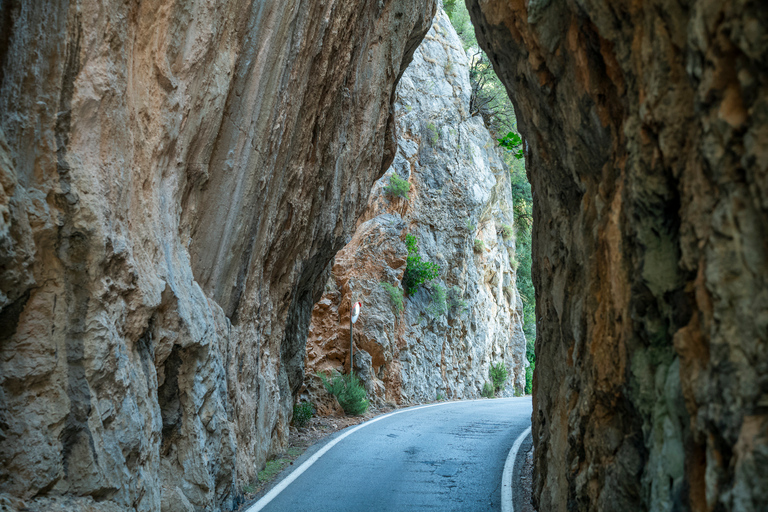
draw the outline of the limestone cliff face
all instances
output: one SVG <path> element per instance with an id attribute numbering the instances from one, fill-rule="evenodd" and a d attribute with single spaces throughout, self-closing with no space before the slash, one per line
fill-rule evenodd
<path id="1" fill-rule="evenodd" d="M 763 2 L 733 1 L 574 2 L 467 0 L 479 39 L 506 85 L 517 110 L 535 202 L 534 272 L 537 295 L 537 366 L 534 381 L 534 436 L 539 510 L 642 510 L 749 511 L 768 510 L 768 185 L 768 13 Z"/>
<path id="2" fill-rule="evenodd" d="M 307 355 L 308 388 L 316 398 L 322 395 L 314 372 L 349 368 L 349 304 L 362 301 L 362 314 L 355 328 L 355 366 L 374 400 L 402 403 L 447 398 L 477 397 L 488 378 L 489 363 L 504 362 L 510 370 L 507 393 L 524 387 L 525 339 L 522 330 L 522 302 L 515 286 L 516 272 L 514 239 L 503 234 L 513 226 L 512 201 L 508 173 L 496 152 L 496 144 L 479 117 L 468 117 L 470 88 L 467 58 L 447 17 L 441 11 L 398 85 L 395 112 L 398 128 L 398 147 L 392 167 L 374 185 L 370 200 L 351 241 L 338 254 L 324 294 L 315 307 L 309 332 Z M 401 282 L 406 266 L 407 249 L 404 239 L 408 232 L 417 238 L 420 257 L 441 266 L 440 278 L 404 300 L 404 311 L 399 314 L 382 282 L 402 290 Z M 389 197 L 384 190 L 393 174 L 410 181 L 409 199 Z M 438 313 L 438 287 L 445 289 L 447 312 Z M 483 248 L 475 249 L 475 240 L 482 241 Z"/>
<path id="3" fill-rule="evenodd" d="M 372 184 L 393 161 L 392 103 L 395 84 L 431 23 L 437 3 L 432 0 L 227 2 L 157 0 L 140 2 L 1 2 L 0 15 L 0 493 L 15 506 L 49 511 L 55 496 L 66 495 L 67 507 L 124 510 L 229 510 L 243 485 L 254 480 L 267 455 L 284 448 L 293 395 L 301 384 L 305 337 L 317 284 L 334 253 L 343 246 L 365 206 Z"/>

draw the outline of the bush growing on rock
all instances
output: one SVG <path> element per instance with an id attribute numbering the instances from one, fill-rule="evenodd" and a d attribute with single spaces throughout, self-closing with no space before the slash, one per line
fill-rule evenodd
<path id="1" fill-rule="evenodd" d="M 369 403 L 367 399 L 367 394 L 365 389 L 358 377 L 353 374 L 349 374 L 343 375 L 338 372 L 334 372 L 329 376 L 322 373 L 318 374 L 326 390 L 335 397 L 346 414 L 351 415 L 362 415 L 367 411 Z"/>
<path id="2" fill-rule="evenodd" d="M 457 313 L 461 313 L 468 309 L 468 305 L 466 301 L 462 299 L 462 289 L 458 286 L 454 285 L 449 291 L 448 306 L 451 311 Z"/>
<path id="3" fill-rule="evenodd" d="M 509 239 L 513 237 L 514 233 L 513 228 L 507 224 L 503 224 L 501 227 L 501 232 L 504 239 Z"/>
<path id="4" fill-rule="evenodd" d="M 481 392 L 481 396 L 487 398 L 494 398 L 494 391 L 493 387 L 489 382 L 485 382 L 483 386 L 483 388 Z"/>
<path id="5" fill-rule="evenodd" d="M 533 375 L 535 368 L 535 361 L 531 361 L 529 366 L 524 370 L 526 371 L 525 378 L 525 388 L 524 390 L 525 394 L 532 394 L 532 381 Z"/>
<path id="6" fill-rule="evenodd" d="M 432 287 L 432 303 L 427 308 L 426 310 L 434 319 L 447 313 L 448 309 L 447 300 L 447 296 L 445 288 L 438 283 L 435 283 Z"/>
<path id="7" fill-rule="evenodd" d="M 380 282 L 381 285 L 389 294 L 390 299 L 395 310 L 395 314 L 399 317 L 404 308 L 403 295 L 403 290 L 386 282 Z"/>
<path id="8" fill-rule="evenodd" d="M 430 280 L 437 278 L 440 270 L 439 266 L 431 262 L 422 260 L 418 253 L 417 242 L 415 236 L 408 234 L 406 237 L 406 245 L 408 250 L 407 263 L 402 283 L 405 290 L 409 295 L 415 294 L 418 290 L 418 286 Z"/>
<path id="9" fill-rule="evenodd" d="M 389 196 L 394 197 L 400 197 L 408 200 L 409 198 L 408 192 L 410 191 L 410 184 L 408 181 L 401 178 L 396 174 L 391 174 L 389 181 L 389 185 L 384 188 L 384 193 Z"/>
<path id="10" fill-rule="evenodd" d="M 314 408 L 310 402 L 305 402 L 294 405 L 293 414 L 293 423 L 295 427 L 302 428 L 307 426 L 314 413 Z"/>
<path id="11" fill-rule="evenodd" d="M 503 362 L 500 362 L 495 364 L 491 364 L 489 371 L 490 377 L 493 383 L 494 392 L 499 392 L 503 387 L 507 378 L 508 374 L 507 368 Z"/>
<path id="12" fill-rule="evenodd" d="M 479 253 L 481 253 L 485 251 L 485 245 L 483 241 L 479 239 L 475 239 L 473 248 L 474 252 Z"/>

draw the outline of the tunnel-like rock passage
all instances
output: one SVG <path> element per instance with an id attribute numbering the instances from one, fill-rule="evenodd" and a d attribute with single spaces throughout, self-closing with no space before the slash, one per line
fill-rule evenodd
<path id="1" fill-rule="evenodd" d="M 534 271 L 537 294 L 537 364 L 534 386 L 535 493 L 540 511 L 608 510 L 768 511 L 768 149 L 768 9 L 763 1 L 604 1 L 467 0 L 478 37 L 515 104 L 534 196 Z"/>

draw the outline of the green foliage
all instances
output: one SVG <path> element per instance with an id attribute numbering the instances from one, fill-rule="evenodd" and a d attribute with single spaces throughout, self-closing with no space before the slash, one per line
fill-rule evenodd
<path id="1" fill-rule="evenodd" d="M 481 396 L 487 398 L 494 398 L 495 395 L 493 385 L 488 382 L 484 382 L 483 388 L 481 392 Z"/>
<path id="2" fill-rule="evenodd" d="M 446 298 L 446 289 L 438 283 L 434 283 L 432 286 L 432 300 L 430 305 L 426 309 L 427 313 L 431 315 L 434 319 L 447 313 L 448 309 Z"/>
<path id="3" fill-rule="evenodd" d="M 439 139 L 439 133 L 434 123 L 430 122 L 426 124 L 426 131 L 428 139 L 432 146 L 436 145 Z"/>
<path id="4" fill-rule="evenodd" d="M 444 396 L 439 392 L 437 392 L 436 395 L 436 401 L 440 401 L 444 400 Z"/>
<path id="5" fill-rule="evenodd" d="M 474 224 L 470 218 L 467 218 L 465 222 L 465 227 L 468 232 L 472 233 L 476 230 L 476 225 Z"/>
<path id="6" fill-rule="evenodd" d="M 367 411 L 369 403 L 366 397 L 366 391 L 358 377 L 353 374 L 348 374 L 344 375 L 334 371 L 333 375 L 327 376 L 323 373 L 318 374 L 326 390 L 336 398 L 346 414 L 351 415 L 362 415 Z"/>
<path id="7" fill-rule="evenodd" d="M 462 299 L 462 292 L 459 286 L 454 285 L 449 291 L 448 306 L 450 311 L 460 313 L 468 309 L 468 303 Z"/>
<path id="8" fill-rule="evenodd" d="M 514 232 L 512 227 L 506 224 L 502 224 L 501 228 L 501 232 L 504 239 L 509 239 L 513 237 L 514 236 Z"/>
<path id="9" fill-rule="evenodd" d="M 499 392 L 503 388 L 505 383 L 508 376 L 507 369 L 503 361 L 495 364 L 491 364 L 489 371 L 490 377 L 493 383 L 493 387 L 495 392 Z"/>
<path id="10" fill-rule="evenodd" d="M 293 410 L 293 425 L 299 428 L 302 428 L 308 425 L 314 413 L 313 405 L 309 402 L 304 402 L 299 404 L 295 404 Z"/>
<path id="11" fill-rule="evenodd" d="M 243 493 L 246 494 L 253 494 L 255 490 L 255 486 L 252 484 L 248 484 L 243 487 Z"/>
<path id="12" fill-rule="evenodd" d="M 403 290 L 386 282 L 380 282 L 381 286 L 389 293 L 390 299 L 395 310 L 396 315 L 399 317 L 400 313 L 403 311 L 404 307 Z"/>
<path id="13" fill-rule="evenodd" d="M 519 160 L 523 158 L 522 139 L 517 133 L 510 131 L 504 137 L 497 139 L 499 146 L 511 152 L 513 157 Z"/>
<path id="14" fill-rule="evenodd" d="M 532 394 L 532 383 L 533 375 L 535 368 L 535 362 L 531 361 L 529 366 L 526 368 L 525 381 L 525 394 Z"/>
<path id="15" fill-rule="evenodd" d="M 408 194 L 411 185 L 408 181 L 401 178 L 395 173 L 390 176 L 389 185 L 384 188 L 384 193 L 389 196 L 396 197 L 401 197 L 407 200 L 410 198 Z"/>
<path id="16" fill-rule="evenodd" d="M 473 248 L 474 252 L 479 253 L 481 253 L 485 251 L 485 245 L 483 241 L 479 239 L 475 239 Z"/>
<path id="17" fill-rule="evenodd" d="M 418 290 L 418 286 L 428 281 L 438 277 L 440 270 L 439 266 L 431 262 L 422 260 L 418 253 L 417 242 L 415 236 L 408 234 L 406 237 L 406 245 L 408 250 L 407 263 L 402 283 L 405 290 L 409 295 L 415 294 Z"/>
<path id="18" fill-rule="evenodd" d="M 461 40 L 464 50 L 478 47 L 473 27 L 465 4 L 463 0 L 446 0 L 444 3 L 444 9 Z"/>

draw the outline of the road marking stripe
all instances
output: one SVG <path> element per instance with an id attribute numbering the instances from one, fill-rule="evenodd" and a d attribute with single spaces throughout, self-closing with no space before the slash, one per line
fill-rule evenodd
<path id="1" fill-rule="evenodd" d="M 512 481 L 515 460 L 520 447 L 526 437 L 531 431 L 531 427 L 528 427 L 517 439 L 508 454 L 505 464 L 502 476 L 501 499 L 501 508 L 502 512 L 514 512 Z"/>
<path id="2" fill-rule="evenodd" d="M 363 427 L 367 426 L 391 416 L 398 414 L 436 406 L 472 402 L 485 400 L 463 400 L 458 402 L 444 402 L 409 408 L 396 411 L 377 417 L 360 424 L 353 428 L 345 432 L 328 443 L 319 450 L 294 471 L 285 478 L 274 487 L 265 495 L 244 512 L 259 512 L 285 489 L 289 485 L 319 459 L 323 455 L 342 440 Z"/>

